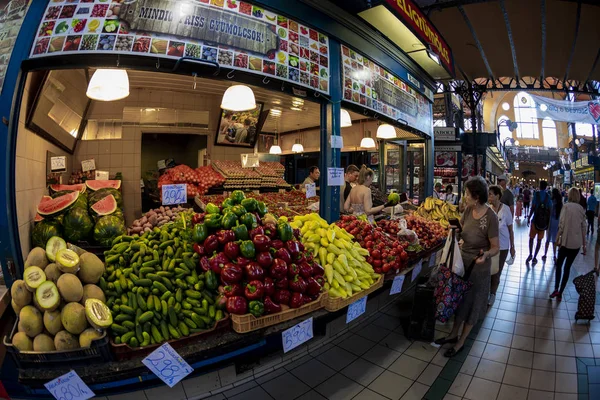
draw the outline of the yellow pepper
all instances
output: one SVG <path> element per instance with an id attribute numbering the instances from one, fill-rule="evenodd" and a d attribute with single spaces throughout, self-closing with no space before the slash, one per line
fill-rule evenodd
<path id="1" fill-rule="evenodd" d="M 334 270 L 333 273 L 334 278 L 340 285 L 341 286 L 345 285 L 346 282 L 343 276 L 338 272 Z"/>
<path id="2" fill-rule="evenodd" d="M 323 238 L 323 236 L 320 240 L 320 244 L 324 247 L 328 247 L 329 243 L 326 238 Z"/>
<path id="3" fill-rule="evenodd" d="M 321 238 L 318 234 L 313 234 L 308 237 L 307 242 L 312 243 L 319 243 Z"/>
<path id="4" fill-rule="evenodd" d="M 327 256 L 327 263 L 332 264 L 335 260 L 335 254 L 331 253 L 328 253 Z"/>
<path id="5" fill-rule="evenodd" d="M 332 254 L 338 255 L 342 254 L 341 250 L 333 244 L 329 244 L 328 246 L 327 244 L 327 249 L 329 253 L 334 253 Z"/>
<path id="6" fill-rule="evenodd" d="M 333 280 L 334 275 L 333 272 L 333 266 L 328 264 L 324 266 L 325 274 L 327 281 L 331 284 Z"/>
<path id="7" fill-rule="evenodd" d="M 319 257 L 321 265 L 324 266 L 326 265 L 328 260 L 327 259 L 328 256 L 327 249 L 323 247 L 320 247 L 319 250 Z"/>

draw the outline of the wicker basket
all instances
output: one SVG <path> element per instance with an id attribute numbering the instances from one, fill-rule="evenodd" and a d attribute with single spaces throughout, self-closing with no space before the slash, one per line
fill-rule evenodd
<path id="1" fill-rule="evenodd" d="M 327 293 L 322 293 L 318 299 L 299 308 L 293 309 L 293 308 L 274 314 L 263 316 L 258 318 L 250 314 L 239 315 L 231 314 L 232 326 L 235 332 L 240 333 L 245 333 L 281 323 L 282 322 L 290 320 L 322 308 L 328 297 Z"/>
<path id="2" fill-rule="evenodd" d="M 336 298 L 328 297 L 325 302 L 325 310 L 332 312 L 337 311 L 353 303 L 359 299 L 368 295 L 383 286 L 384 278 L 381 274 L 377 281 L 369 288 L 344 299 L 345 298 Z"/>

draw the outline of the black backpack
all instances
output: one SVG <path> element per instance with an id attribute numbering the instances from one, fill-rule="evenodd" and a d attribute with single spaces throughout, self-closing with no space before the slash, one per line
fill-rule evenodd
<path id="1" fill-rule="evenodd" d="M 538 191 L 536 194 L 536 207 L 534 219 L 534 224 L 537 230 L 542 231 L 548 229 L 549 224 L 551 216 L 551 206 L 548 205 L 548 196 L 545 202 L 541 203 L 541 192 Z"/>

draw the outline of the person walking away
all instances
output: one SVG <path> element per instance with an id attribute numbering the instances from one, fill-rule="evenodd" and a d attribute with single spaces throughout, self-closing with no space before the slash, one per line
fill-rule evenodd
<path id="1" fill-rule="evenodd" d="M 514 195 L 511 190 L 507 188 L 507 179 L 506 175 L 500 175 L 498 178 L 498 183 L 502 190 L 501 202 L 509 207 L 511 212 L 511 215 L 514 216 L 515 209 L 514 208 L 515 198 L 514 200 Z"/>
<path id="2" fill-rule="evenodd" d="M 547 183 L 546 181 L 540 181 L 540 189 L 534 195 L 530 213 L 527 219 L 527 224 L 529 227 L 532 219 L 533 223 L 530 228 L 529 251 L 529 255 L 526 261 L 526 265 L 531 261 L 534 266 L 537 262 L 537 258 L 545 232 L 548 228 L 550 220 L 551 203 L 550 196 L 546 191 Z M 537 243 L 534 255 L 532 258 L 533 244 L 537 235 Z"/>
<path id="3" fill-rule="evenodd" d="M 517 221 L 520 221 L 521 215 L 522 217 L 523 203 L 523 195 L 521 194 L 520 193 L 517 197 L 515 215 Z"/>
<path id="4" fill-rule="evenodd" d="M 579 191 L 575 188 L 570 188 L 568 196 L 568 202 L 562 208 L 560 216 L 556 242 L 559 247 L 558 258 L 555 267 L 555 289 L 550 298 L 557 298 L 558 302 L 562 300 L 562 294 L 569 279 L 570 271 L 572 265 L 581 247 L 583 247 L 583 255 L 586 255 L 586 220 L 584 210 L 579 206 L 580 196 Z"/>
<path id="5" fill-rule="evenodd" d="M 393 205 L 392 201 L 380 206 L 373 207 L 372 202 L 372 193 L 370 188 L 373 178 L 374 173 L 373 170 L 363 165 L 359 173 L 358 184 L 351 191 L 344 205 L 344 211 L 351 212 L 356 215 L 366 215 L 370 222 L 374 222 L 374 215 L 380 212 L 385 208 Z"/>
<path id="6" fill-rule="evenodd" d="M 450 204 L 455 205 L 456 205 L 457 196 L 453 194 L 453 186 L 448 184 L 445 190 L 446 195 L 445 197 L 445 201 Z"/>
<path id="7" fill-rule="evenodd" d="M 546 262 L 546 257 L 550 242 L 553 246 L 553 260 L 556 261 L 556 237 L 558 229 L 558 225 L 559 219 L 563 204 L 563 199 L 561 194 L 558 189 L 554 188 L 551 195 L 552 203 L 551 215 L 548 233 L 546 237 L 544 256 L 542 256 L 542 261 Z"/>
<path id="8" fill-rule="evenodd" d="M 469 266 L 474 260 L 475 263 L 468 280 L 472 283 L 471 289 L 466 293 L 456 311 L 453 328 L 449 335 L 434 342 L 439 345 L 454 343 L 453 347 L 448 349 L 444 354 L 445 357 L 451 357 L 461 352 L 465 342 L 474 325 L 484 318 L 487 310 L 487 302 L 490 291 L 491 277 L 490 272 L 491 258 L 499 253 L 498 218 L 496 214 L 486 203 L 488 199 L 488 188 L 484 179 L 480 177 L 473 177 L 465 183 L 465 195 L 467 207 L 461 219 L 461 230 L 460 235 L 462 239 L 461 254 L 465 265 Z M 464 322 L 464 326 L 459 336 L 459 330 Z"/>
<path id="9" fill-rule="evenodd" d="M 579 188 L 579 192 L 580 196 L 579 204 L 583 207 L 584 211 L 587 210 L 587 203 L 586 198 L 583 193 L 581 189 L 582 188 Z"/>
<path id="10" fill-rule="evenodd" d="M 488 202 L 496 213 L 498 217 L 499 233 L 499 268 L 497 273 L 491 276 L 491 281 L 490 296 L 488 304 L 491 308 L 494 304 L 497 290 L 499 285 L 503 268 L 509 252 L 514 260 L 515 256 L 515 250 L 513 226 L 513 216 L 508 206 L 501 202 L 502 192 L 500 186 L 490 186 L 489 191 Z"/>
<path id="11" fill-rule="evenodd" d="M 598 201 L 593 192 L 591 192 L 587 200 L 587 208 L 586 215 L 588 224 L 587 229 L 587 234 L 590 234 L 590 229 L 592 237 L 594 233 L 594 224 L 595 216 L 597 212 Z"/>
<path id="12" fill-rule="evenodd" d="M 531 197 L 531 192 L 528 185 L 525 185 L 525 189 L 523 191 L 523 204 L 525 212 L 525 219 L 529 218 L 529 213 Z"/>
<path id="13" fill-rule="evenodd" d="M 434 189 L 432 197 L 435 199 L 441 199 L 442 192 L 441 194 L 442 187 L 442 183 L 438 182 L 434 185 Z"/>

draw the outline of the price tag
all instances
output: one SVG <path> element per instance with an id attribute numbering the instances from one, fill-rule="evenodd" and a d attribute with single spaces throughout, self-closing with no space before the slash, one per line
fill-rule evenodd
<path id="1" fill-rule="evenodd" d="M 172 205 L 186 203 L 187 201 L 187 184 L 174 184 L 170 185 L 162 185 L 162 205 Z"/>
<path id="2" fill-rule="evenodd" d="M 193 372 L 193 368 L 184 360 L 179 355 L 167 342 L 162 345 L 144 359 L 143 358 L 142 363 L 167 385 L 171 388 L 188 375 Z"/>
<path id="3" fill-rule="evenodd" d="M 95 393 L 82 381 L 75 371 L 71 370 L 71 371 L 45 384 L 44 385 L 49 392 L 58 400 L 68 399 L 71 400 L 86 400 L 95 397 Z"/>
<path id="4" fill-rule="evenodd" d="M 66 171 L 66 156 L 58 156 L 56 157 L 51 157 L 51 171 L 55 172 L 62 171 Z"/>
<path id="5" fill-rule="evenodd" d="M 88 159 L 90 160 L 85 160 L 81 162 L 83 172 L 91 171 L 96 169 L 95 162 L 95 160 L 93 159 Z"/>
<path id="6" fill-rule="evenodd" d="M 398 275 L 394 278 L 390 292 L 390 295 L 399 294 L 402 290 L 402 288 L 405 278 L 406 275 Z"/>
<path id="7" fill-rule="evenodd" d="M 365 313 L 366 310 L 367 296 L 362 298 L 349 305 L 347 315 L 346 322 L 347 324 L 357 318 L 361 315 Z"/>
<path id="8" fill-rule="evenodd" d="M 416 265 L 412 271 L 411 281 L 415 281 L 415 280 L 419 275 L 422 269 L 422 260 L 420 260 Z"/>
<path id="9" fill-rule="evenodd" d="M 311 317 L 292 327 L 282 332 L 282 339 L 284 354 L 313 338 L 313 318 Z"/>
<path id="10" fill-rule="evenodd" d="M 332 135 L 330 140 L 331 144 L 331 148 L 335 148 L 342 149 L 343 147 L 343 138 L 342 136 L 338 136 Z"/>
<path id="11" fill-rule="evenodd" d="M 433 267 L 435 264 L 437 257 L 437 252 L 431 254 L 429 262 L 429 268 Z"/>
<path id="12" fill-rule="evenodd" d="M 305 186 L 306 190 L 306 199 L 311 198 L 316 196 L 316 184 L 314 183 L 310 184 L 306 184 Z"/>
<path id="13" fill-rule="evenodd" d="M 344 169 L 342 168 L 327 168 L 328 176 L 328 186 L 340 186 L 344 185 Z"/>
<path id="14" fill-rule="evenodd" d="M 161 170 L 166 168 L 166 163 L 164 159 L 163 160 L 159 160 L 157 163 L 157 166 L 158 170 Z"/>
<path id="15" fill-rule="evenodd" d="M 107 171 L 100 171 L 96 170 L 95 173 L 95 179 L 98 180 L 108 180 L 109 178 L 109 172 Z"/>

